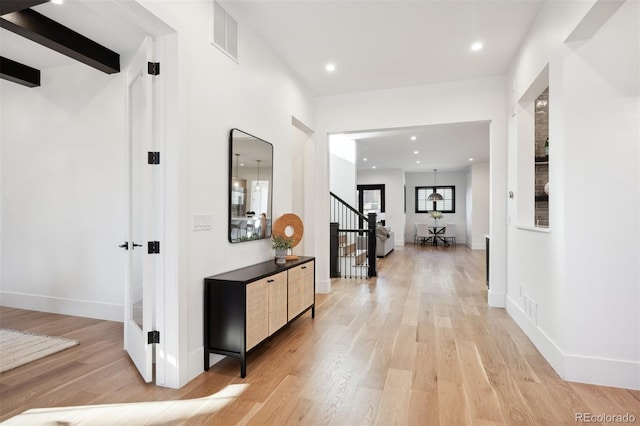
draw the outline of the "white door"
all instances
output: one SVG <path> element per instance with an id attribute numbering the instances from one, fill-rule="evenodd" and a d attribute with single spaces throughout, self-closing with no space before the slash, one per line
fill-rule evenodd
<path id="1" fill-rule="evenodd" d="M 127 116 L 129 134 L 128 151 L 129 162 L 128 173 L 128 203 L 127 250 L 128 258 L 125 290 L 124 341 L 125 348 L 146 382 L 151 382 L 153 374 L 153 345 L 148 343 L 148 333 L 153 330 L 153 316 L 154 264 L 156 255 L 148 253 L 148 242 L 154 240 L 152 233 L 154 226 L 153 208 L 154 196 L 153 166 L 148 164 L 147 153 L 153 151 L 152 125 L 153 97 L 152 76 L 147 73 L 147 64 L 151 59 L 153 44 L 151 39 L 147 38 L 140 48 L 126 72 L 127 94 Z"/>

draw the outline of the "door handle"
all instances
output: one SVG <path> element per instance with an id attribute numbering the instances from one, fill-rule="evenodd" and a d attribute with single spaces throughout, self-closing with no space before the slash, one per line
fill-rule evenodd
<path id="1" fill-rule="evenodd" d="M 132 246 L 133 246 L 133 249 L 135 249 L 135 247 L 142 247 L 142 245 L 138 244 L 137 244 L 134 242 Z"/>
<path id="2" fill-rule="evenodd" d="M 118 246 L 120 248 L 125 248 L 123 249 L 128 250 L 128 242 L 126 242 Z"/>

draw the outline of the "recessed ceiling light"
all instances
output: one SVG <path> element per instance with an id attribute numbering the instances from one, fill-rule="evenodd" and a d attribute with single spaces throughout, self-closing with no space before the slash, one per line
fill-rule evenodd
<path id="1" fill-rule="evenodd" d="M 363 162 L 364 160 L 365 162 L 368 161 L 367 158 L 363 158 Z"/>
<path id="2" fill-rule="evenodd" d="M 474 158 L 469 158 L 469 161 L 474 161 Z"/>
<path id="3" fill-rule="evenodd" d="M 333 72 L 337 69 L 336 68 L 335 64 L 331 63 L 328 63 L 325 67 L 326 71 L 329 72 Z"/>
<path id="4" fill-rule="evenodd" d="M 240 163 L 240 166 L 244 166 L 244 163 Z"/>
<path id="5" fill-rule="evenodd" d="M 420 160 L 417 160 L 416 163 L 419 164 L 420 164 Z"/>
<path id="6" fill-rule="evenodd" d="M 411 140 L 415 140 L 418 138 L 415 136 L 411 136 L 410 140 L 411 138 Z"/>
<path id="7" fill-rule="evenodd" d="M 471 46 L 471 50 L 473 51 L 477 51 L 482 50 L 483 46 L 483 43 L 481 42 L 474 42 Z"/>
<path id="8" fill-rule="evenodd" d="M 376 166 L 372 166 L 372 169 L 376 169 Z"/>
<path id="9" fill-rule="evenodd" d="M 414 153 L 415 154 L 419 154 L 419 151 L 415 150 Z"/>
<path id="10" fill-rule="evenodd" d="M 60 5 L 61 4 L 63 4 L 63 0 L 51 0 L 52 3 Z"/>

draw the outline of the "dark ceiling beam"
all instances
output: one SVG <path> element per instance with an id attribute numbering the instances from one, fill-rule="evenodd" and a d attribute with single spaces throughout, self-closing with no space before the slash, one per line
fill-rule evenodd
<path id="1" fill-rule="evenodd" d="M 28 66 L 0 56 L 0 78 L 29 87 L 36 87 L 40 86 L 40 70 Z"/>
<path id="2" fill-rule="evenodd" d="M 26 9 L 45 3 L 49 2 L 49 0 L 0 0 L 0 15 L 2 15 Z"/>
<path id="3" fill-rule="evenodd" d="M 120 59 L 119 54 L 60 24 L 31 9 L 8 13 L 0 18 L 0 27 L 4 28 L 26 38 L 90 66 L 108 74 L 120 72 Z"/>

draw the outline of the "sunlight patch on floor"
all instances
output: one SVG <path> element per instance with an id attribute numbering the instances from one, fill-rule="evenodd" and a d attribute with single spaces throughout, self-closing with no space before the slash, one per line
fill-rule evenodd
<path id="1" fill-rule="evenodd" d="M 58 407 L 31 409 L 4 422 L 5 425 L 40 425 L 117 424 L 135 425 L 164 424 L 183 421 L 194 416 L 211 414 L 220 410 L 242 394 L 248 388 L 249 384 L 234 384 L 227 386 L 219 392 L 205 397 L 187 400 L 176 400 L 115 404 L 96 405 L 69 407 Z"/>

